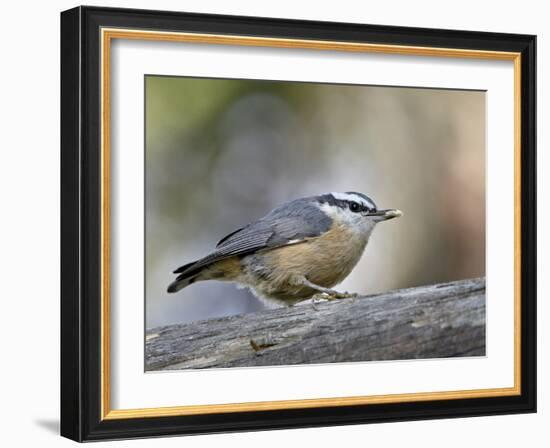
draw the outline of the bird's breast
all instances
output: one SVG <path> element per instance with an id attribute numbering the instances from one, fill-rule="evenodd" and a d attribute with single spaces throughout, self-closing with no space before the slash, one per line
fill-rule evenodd
<path id="1" fill-rule="evenodd" d="M 368 240 L 368 236 L 364 236 L 348 230 L 343 226 L 337 224 L 321 236 L 309 239 L 297 244 L 280 247 L 266 252 L 263 256 L 268 269 L 275 277 L 283 277 L 289 275 L 303 275 L 313 283 L 326 287 L 331 287 L 341 282 L 352 270 L 361 257 Z"/>

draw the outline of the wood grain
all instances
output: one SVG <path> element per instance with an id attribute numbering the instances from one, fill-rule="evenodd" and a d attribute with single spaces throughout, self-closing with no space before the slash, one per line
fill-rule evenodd
<path id="1" fill-rule="evenodd" d="M 194 323 L 153 328 L 146 332 L 146 370 L 173 370 L 195 368 L 243 367 L 363 361 L 371 361 L 474 356 L 485 356 L 485 278 L 480 278 L 392 291 L 382 294 L 315 304 L 307 303 L 292 307 L 202 321 Z"/>

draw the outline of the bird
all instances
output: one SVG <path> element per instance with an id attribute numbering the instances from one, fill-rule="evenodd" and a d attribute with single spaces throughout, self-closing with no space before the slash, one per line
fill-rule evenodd
<path id="1" fill-rule="evenodd" d="M 364 194 L 356 192 L 333 192 L 291 200 L 270 211 L 267 215 L 228 234 L 219 241 L 213 251 L 204 257 L 186 264 L 173 271 L 178 276 L 167 288 L 167 293 L 174 293 L 196 282 L 211 280 L 234 282 L 240 287 L 248 288 L 265 304 L 272 307 L 291 306 L 308 299 L 324 299 L 328 300 L 358 296 L 344 292 L 339 292 L 331 288 L 343 281 L 352 271 L 363 254 L 376 223 L 402 216 L 402 211 L 395 209 L 378 209 L 374 201 Z"/>

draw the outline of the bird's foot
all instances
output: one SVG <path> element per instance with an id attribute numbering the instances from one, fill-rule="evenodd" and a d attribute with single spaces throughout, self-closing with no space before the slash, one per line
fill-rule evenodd
<path id="1" fill-rule="evenodd" d="M 353 293 L 332 291 L 329 293 L 324 292 L 316 294 L 312 296 L 312 303 L 314 307 L 319 303 L 328 302 L 341 299 L 346 299 L 350 298 L 354 300 L 359 296 L 357 293 Z"/>
<path id="2" fill-rule="evenodd" d="M 334 293 L 329 295 L 330 299 L 328 300 L 343 299 L 350 298 L 354 299 L 358 297 L 360 295 L 356 293 L 348 293 L 347 291 L 342 293 L 340 292 L 334 291 Z"/>
<path id="3" fill-rule="evenodd" d="M 317 305 L 328 301 L 327 296 L 327 294 L 323 293 L 317 293 L 311 297 L 311 303 L 315 309 L 317 309 L 316 306 Z"/>

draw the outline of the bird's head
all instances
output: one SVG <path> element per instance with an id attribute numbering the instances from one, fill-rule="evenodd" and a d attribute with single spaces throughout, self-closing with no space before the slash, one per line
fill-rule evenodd
<path id="1" fill-rule="evenodd" d="M 334 192 L 326 194 L 320 195 L 316 197 L 320 208 L 331 218 L 337 223 L 359 233 L 369 235 L 377 223 L 402 216 L 402 211 L 395 209 L 379 209 L 371 198 L 361 193 L 355 192 Z"/>

